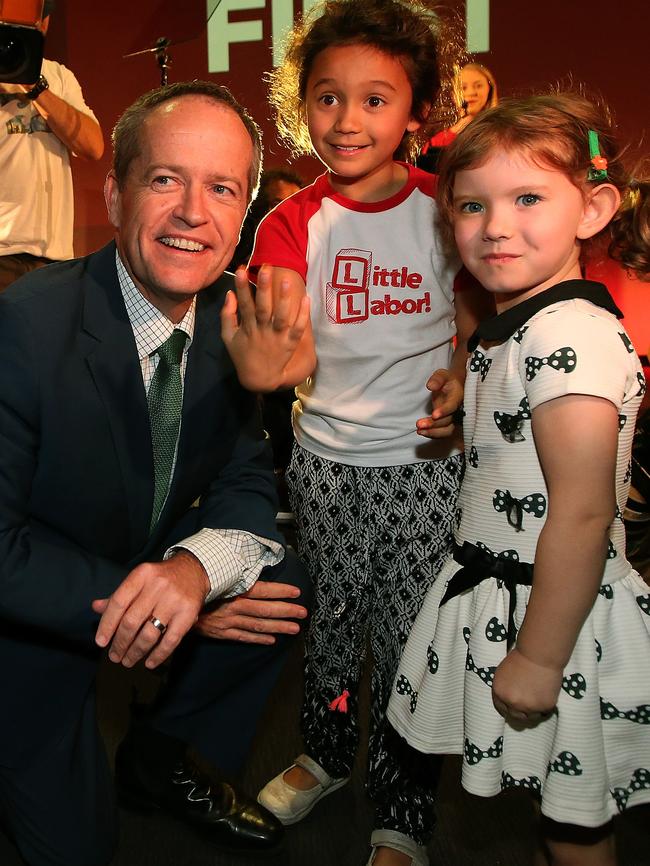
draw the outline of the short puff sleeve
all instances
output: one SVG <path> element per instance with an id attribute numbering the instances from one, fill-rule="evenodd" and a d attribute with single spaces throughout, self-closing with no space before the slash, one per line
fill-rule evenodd
<path id="1" fill-rule="evenodd" d="M 531 410 L 547 401 L 571 394 L 591 395 L 607 399 L 620 411 L 624 403 L 639 392 L 636 355 L 629 350 L 630 343 L 624 330 L 613 316 L 563 305 L 555 308 L 548 308 L 532 320 L 523 330 L 519 360 L 519 373 L 525 388 Z"/>

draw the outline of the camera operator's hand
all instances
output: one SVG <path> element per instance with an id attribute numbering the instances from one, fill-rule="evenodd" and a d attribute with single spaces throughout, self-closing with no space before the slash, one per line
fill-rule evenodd
<path id="1" fill-rule="evenodd" d="M 14 83 L 4 82 L 0 82 L 0 93 L 14 94 L 27 93 L 32 87 L 28 85 Z"/>
<path id="2" fill-rule="evenodd" d="M 43 117 L 52 133 L 75 155 L 84 159 L 97 160 L 103 155 L 104 147 L 103 135 L 100 126 L 92 117 L 79 111 L 46 87 L 31 101 L 36 111 Z M 0 93 L 19 95 L 29 93 L 36 85 L 9 83 L 0 83 Z"/>

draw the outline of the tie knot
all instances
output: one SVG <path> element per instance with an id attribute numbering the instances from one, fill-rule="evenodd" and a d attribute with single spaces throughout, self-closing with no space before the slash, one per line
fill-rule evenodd
<path id="1" fill-rule="evenodd" d="M 159 357 L 163 361 L 170 367 L 180 365 L 181 360 L 187 337 L 184 331 L 175 329 L 172 334 L 157 350 Z"/>

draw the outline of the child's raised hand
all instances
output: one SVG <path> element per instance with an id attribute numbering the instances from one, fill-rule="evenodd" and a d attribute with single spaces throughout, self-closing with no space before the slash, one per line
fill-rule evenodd
<path id="1" fill-rule="evenodd" d="M 281 279 L 274 288 L 273 267 L 263 266 L 259 271 L 256 291 L 254 296 L 244 267 L 240 267 L 235 274 L 235 292 L 228 291 L 221 313 L 221 332 L 223 340 L 236 368 L 239 380 L 244 387 L 252 391 L 271 391 L 299 383 L 286 380 L 286 370 L 300 344 L 309 323 L 309 300 L 305 294 L 297 303 L 288 279 Z M 302 381 L 310 371 L 297 380 Z"/>
<path id="2" fill-rule="evenodd" d="M 563 673 L 563 669 L 545 666 L 532 661 L 522 654 L 515 646 L 497 668 L 494 677 L 492 692 L 493 703 L 498 712 L 506 719 L 514 719 L 521 722 L 536 722 L 550 714 L 555 707 L 561 686 Z"/>
<path id="3" fill-rule="evenodd" d="M 446 369 L 439 369 L 433 373 L 427 382 L 426 387 L 433 393 L 433 406 L 431 415 L 420 419 L 416 423 L 416 429 L 417 433 L 427 438 L 442 438 L 450 436 L 455 428 L 454 413 L 461 407 L 464 391 L 463 385 L 451 371 Z"/>

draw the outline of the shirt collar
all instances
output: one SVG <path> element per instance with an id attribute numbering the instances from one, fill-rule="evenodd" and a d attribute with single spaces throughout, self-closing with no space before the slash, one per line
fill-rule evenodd
<path id="1" fill-rule="evenodd" d="M 149 302 L 136 287 L 116 249 L 116 264 L 118 278 L 130 323 L 132 328 L 139 358 L 149 357 L 170 337 L 174 330 L 183 330 L 187 336 L 184 352 L 188 351 L 192 341 L 195 321 L 196 295 L 182 320 L 178 324 L 173 323 L 160 311 Z"/>
<path id="2" fill-rule="evenodd" d="M 508 339 L 531 318 L 543 309 L 559 302 L 581 298 L 607 310 L 618 318 L 623 318 L 623 314 L 617 306 L 604 284 L 590 280 L 575 279 L 562 282 L 482 322 L 469 340 L 468 345 L 469 351 L 473 351 L 481 339 L 500 342 Z"/>

